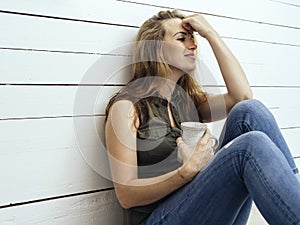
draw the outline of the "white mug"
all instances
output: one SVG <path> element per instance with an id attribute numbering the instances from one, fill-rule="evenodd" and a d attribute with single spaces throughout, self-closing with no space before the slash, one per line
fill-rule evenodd
<path id="1" fill-rule="evenodd" d="M 185 144 L 190 145 L 194 145 L 201 139 L 204 134 L 206 129 L 207 129 L 207 124 L 199 122 L 183 122 L 181 123 L 182 135 L 182 139 Z M 212 135 L 211 142 L 211 146 L 215 151 L 218 146 L 219 142 L 217 138 L 213 136 Z M 177 157 L 179 162 L 182 162 L 182 157 L 180 153 L 180 151 L 178 151 L 178 155 Z"/>

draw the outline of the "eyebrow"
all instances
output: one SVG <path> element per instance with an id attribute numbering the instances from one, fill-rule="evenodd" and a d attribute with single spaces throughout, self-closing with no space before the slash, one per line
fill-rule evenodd
<path id="1" fill-rule="evenodd" d="M 177 35 L 178 34 L 188 35 L 188 33 L 186 32 L 181 31 L 176 33 L 173 35 L 173 37 Z"/>

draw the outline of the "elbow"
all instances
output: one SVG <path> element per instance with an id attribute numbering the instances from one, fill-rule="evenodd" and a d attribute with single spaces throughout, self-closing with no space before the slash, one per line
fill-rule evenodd
<path id="1" fill-rule="evenodd" d="M 249 90 L 246 94 L 245 92 L 245 95 L 244 95 L 242 100 L 246 100 L 253 99 L 253 93 L 251 89 L 250 92 Z"/>
<path id="2" fill-rule="evenodd" d="M 127 193 L 129 192 L 124 190 L 124 187 L 119 187 L 121 186 L 116 187 L 115 185 L 115 191 L 118 201 L 122 208 L 127 209 L 131 208 L 135 206 L 133 203 L 133 197 L 131 198 L 129 193 Z"/>
<path id="3" fill-rule="evenodd" d="M 249 90 L 239 97 L 236 101 L 237 102 L 239 102 L 245 100 L 253 99 L 253 93 L 251 89 L 249 89 Z"/>
<path id="4" fill-rule="evenodd" d="M 131 202 L 127 200 L 129 199 L 117 197 L 120 205 L 121 205 L 122 208 L 127 209 L 134 207 L 133 206 L 133 205 L 129 203 Z"/>
<path id="5" fill-rule="evenodd" d="M 230 111 L 232 106 L 233 106 L 238 103 L 242 101 L 249 100 L 253 98 L 253 94 L 251 90 L 247 91 L 249 92 L 243 92 L 245 93 L 238 95 L 240 96 L 231 96 L 230 101 L 231 101 L 231 105 L 230 103 L 231 107 L 230 108 L 227 108 L 228 112 Z"/>
<path id="6" fill-rule="evenodd" d="M 244 100 L 253 99 L 253 93 L 251 87 L 245 95 L 245 96 L 246 99 Z"/>
<path id="7" fill-rule="evenodd" d="M 119 200 L 119 202 L 122 208 L 127 209 L 131 208 L 131 206 L 125 202 Z"/>

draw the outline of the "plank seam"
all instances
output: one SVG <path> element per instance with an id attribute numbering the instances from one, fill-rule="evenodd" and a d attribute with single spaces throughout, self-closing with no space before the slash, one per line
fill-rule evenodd
<path id="1" fill-rule="evenodd" d="M 34 120 L 51 119 L 69 118 L 74 118 L 91 117 L 99 117 L 106 116 L 103 114 L 94 114 L 86 115 L 82 114 L 84 115 L 74 115 L 56 116 L 45 116 L 27 117 L 14 117 L 4 118 L 0 118 L 0 121 L 8 121 L 25 120 Z"/>
<path id="2" fill-rule="evenodd" d="M 241 21 L 246 22 L 261 24 L 266 25 L 280 27 L 292 29 L 300 30 L 300 27 L 290 26 L 281 24 L 277 24 L 265 22 L 252 20 L 240 18 L 234 17 L 226 16 L 215 14 L 202 12 L 190 10 L 175 8 L 181 11 L 185 11 L 191 13 L 199 13 L 203 15 L 207 15 L 217 17 L 229 19 Z M 159 8 L 172 9 L 170 10 L 174 9 L 174 8 L 166 6 L 158 5 L 153 4 L 136 2 L 128 0 L 116 0 L 116 1 L 133 4 L 148 6 Z"/>
<path id="3" fill-rule="evenodd" d="M 252 39 L 238 38 L 223 36 L 222 37 L 222 38 L 227 39 L 237 40 L 241 41 L 254 42 L 268 44 L 277 45 L 281 45 L 295 47 L 300 47 L 300 44 L 294 44 L 288 43 L 278 42 L 268 41 L 258 40 Z"/>
<path id="4" fill-rule="evenodd" d="M 35 120 L 52 119 L 59 119 L 68 118 L 70 119 L 75 118 L 92 117 L 105 117 L 105 114 L 89 114 L 84 115 L 84 114 L 82 115 L 74 115 L 56 116 L 48 116 L 30 117 L 18 117 L 4 118 L 0 118 L 0 122 L 5 121 L 9 121 L 26 120 Z M 291 130 L 300 129 L 300 126 L 291 126 L 287 127 L 280 127 L 281 130 Z M 271 107 L 270 110 L 278 109 L 280 108 L 277 108 Z"/>
<path id="5" fill-rule="evenodd" d="M 67 83 L 63 84 L 65 83 L 0 83 L 0 86 L 72 86 L 76 87 L 85 86 L 98 87 L 96 86 L 103 87 L 122 87 L 126 84 L 124 83 L 125 84 L 118 83 L 120 84 L 114 83 L 94 83 L 96 84 L 90 83 L 81 83 L 77 84 Z M 282 88 L 295 89 L 299 89 L 300 87 L 299 85 L 251 85 L 252 88 Z M 226 86 L 225 85 L 218 85 L 201 85 L 202 87 L 213 88 L 223 88 Z"/>
<path id="6" fill-rule="evenodd" d="M 92 55 L 107 56 L 125 57 L 130 57 L 133 56 L 129 54 L 109 53 L 90 52 L 79 51 L 75 51 L 57 50 L 39 49 L 26 48 L 14 47 L 0 47 L 0 50 L 4 50 L 19 51 L 27 51 L 38 52 L 55 53 L 72 54 Z"/>
<path id="7" fill-rule="evenodd" d="M 276 0 L 269 0 L 269 1 L 282 4 L 296 7 L 300 7 L 300 5 L 290 3 Z"/>
<path id="8" fill-rule="evenodd" d="M 300 127 L 300 126 L 292 126 L 288 127 L 284 127 L 280 128 L 282 130 L 286 130 L 299 129 Z"/>
<path id="9" fill-rule="evenodd" d="M 33 17 L 37 17 L 50 19 L 61 20 L 77 22 L 89 23 L 96 24 L 100 24 L 112 26 L 129 27 L 134 28 L 138 28 L 138 26 L 122 24 L 114 23 L 103 22 L 91 20 L 78 19 L 74 18 L 61 17 L 57 16 L 53 16 L 38 14 L 29 13 L 12 11 L 2 10 L 0 10 L 0 13 L 7 14 L 19 15 Z"/>
<path id="10" fill-rule="evenodd" d="M 14 203 L 9 204 L 0 206 L 0 209 L 8 208 L 13 207 L 25 205 L 38 203 L 47 201 L 51 201 L 60 199 L 74 197 L 91 194 L 103 192 L 115 190 L 114 189 L 112 186 L 111 188 L 107 188 L 103 189 L 94 190 L 83 192 L 76 193 L 51 197 L 39 199 L 27 201 L 22 202 Z"/>
<path id="11" fill-rule="evenodd" d="M 96 84 L 89 83 L 83 84 L 85 83 L 75 84 L 71 84 L 65 83 L 67 84 L 53 83 L 0 83 L 0 86 L 73 86 L 77 87 L 84 86 L 88 86 L 111 87 L 120 87 L 125 85 L 123 84 L 119 84 L 101 83 L 94 83 Z"/>

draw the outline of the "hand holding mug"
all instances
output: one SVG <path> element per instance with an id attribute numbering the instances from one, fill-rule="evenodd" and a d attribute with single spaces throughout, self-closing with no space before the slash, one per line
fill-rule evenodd
<path id="1" fill-rule="evenodd" d="M 210 145 L 211 135 L 209 130 L 208 128 L 205 132 L 205 133 L 201 139 L 194 145 L 188 145 L 183 142 L 181 137 L 180 137 L 176 140 L 178 147 L 178 151 L 181 152 L 182 156 L 182 167 L 180 168 L 181 174 L 186 180 L 192 180 L 195 176 L 202 168 L 206 166 L 209 161 L 213 158 L 214 154 L 213 150 Z"/>
<path id="2" fill-rule="evenodd" d="M 178 151 L 178 155 L 177 157 L 179 162 L 182 162 L 182 151 L 191 151 L 190 147 L 194 148 L 197 143 L 203 136 L 207 128 L 207 126 L 205 123 L 197 122 L 183 122 L 182 124 L 181 122 L 182 136 L 182 140 L 187 146 L 191 146 L 189 147 L 187 147 L 186 150 L 179 149 Z M 217 138 L 213 136 L 212 136 L 210 140 L 210 147 L 215 151 L 218 146 L 219 142 Z"/>

